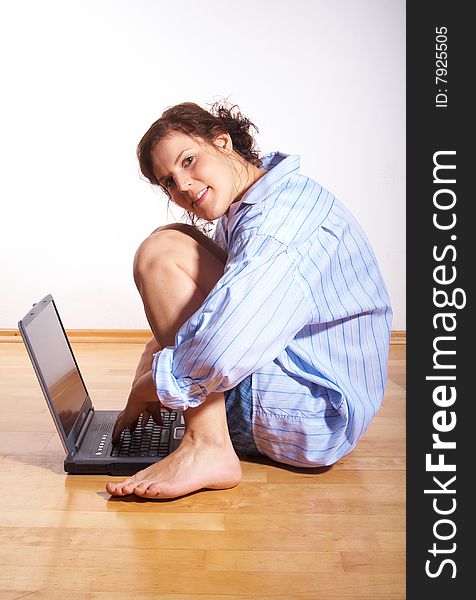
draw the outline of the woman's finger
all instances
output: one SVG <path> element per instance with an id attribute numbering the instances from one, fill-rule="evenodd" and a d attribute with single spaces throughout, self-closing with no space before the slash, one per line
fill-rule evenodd
<path id="1" fill-rule="evenodd" d="M 161 425 L 163 424 L 162 418 L 161 407 L 161 403 L 157 401 L 158 402 L 154 402 L 149 405 L 148 410 L 153 419 L 156 424 Z"/>
<path id="2" fill-rule="evenodd" d="M 118 416 L 114 425 L 112 436 L 112 442 L 115 443 L 117 442 L 125 427 L 123 424 L 123 417 L 124 411 L 122 411 Z"/>
<path id="3" fill-rule="evenodd" d="M 132 435 L 134 433 L 137 427 L 140 415 L 141 414 L 139 414 L 132 423 L 128 425 Z"/>
<path id="4" fill-rule="evenodd" d="M 150 417 L 150 413 L 149 410 L 144 410 L 142 414 L 141 423 L 141 428 L 145 428 L 148 422 Z"/>
<path id="5" fill-rule="evenodd" d="M 128 404 L 125 409 L 121 412 L 117 418 L 113 431 L 113 443 L 117 442 L 125 428 L 129 428 L 132 434 L 137 426 L 139 417 L 140 415 L 140 411 L 131 408 Z"/>

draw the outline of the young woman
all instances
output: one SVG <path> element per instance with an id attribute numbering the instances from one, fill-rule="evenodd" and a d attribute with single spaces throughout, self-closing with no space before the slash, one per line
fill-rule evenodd
<path id="1" fill-rule="evenodd" d="M 234 107 L 219 106 L 207 111 L 190 102 L 170 108 L 148 130 L 137 147 L 142 174 L 195 219 L 217 223 L 211 239 L 193 225 L 175 224 L 158 228 L 140 245 L 134 260 L 134 276 L 153 335 L 142 355 L 125 409 L 118 418 L 114 433 L 116 439 L 126 427 L 134 426 L 140 415 L 160 421 L 160 406 L 183 410 L 187 427 L 180 447 L 166 458 L 119 483 L 107 483 L 107 490 L 116 497 L 132 493 L 149 498 L 172 498 L 203 488 L 224 489 L 237 485 L 241 478 L 240 454 L 268 457 L 276 461 L 300 467 L 331 465 L 349 452 L 367 429 L 382 400 L 386 383 L 391 314 L 389 299 L 376 259 L 360 226 L 332 194 L 299 172 L 299 158 L 278 152 L 259 158 L 251 132 L 254 126 Z"/>

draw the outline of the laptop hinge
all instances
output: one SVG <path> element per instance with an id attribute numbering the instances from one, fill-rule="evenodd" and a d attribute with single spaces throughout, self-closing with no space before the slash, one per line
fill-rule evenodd
<path id="1" fill-rule="evenodd" d="M 79 449 L 80 446 L 87 431 L 94 414 L 94 410 L 90 409 L 81 429 L 81 430 L 75 443 L 75 449 Z"/>

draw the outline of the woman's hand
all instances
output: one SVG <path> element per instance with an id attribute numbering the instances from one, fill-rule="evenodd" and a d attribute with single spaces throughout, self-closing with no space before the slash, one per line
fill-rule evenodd
<path id="1" fill-rule="evenodd" d="M 151 370 L 136 378 L 134 382 L 125 408 L 119 415 L 114 426 L 112 438 L 113 444 L 118 441 L 123 430 L 130 426 L 132 432 L 137 425 L 139 417 L 142 413 L 142 426 L 145 426 L 151 416 L 157 424 L 162 424 L 161 413 L 161 404 L 157 397 L 155 386 Z"/>
<path id="2" fill-rule="evenodd" d="M 142 354 L 137 367 L 134 377 L 133 381 L 132 386 L 134 386 L 136 382 L 141 376 L 145 374 L 151 370 L 152 362 L 154 354 L 160 350 L 160 347 L 156 341 L 154 336 L 147 343 Z"/>

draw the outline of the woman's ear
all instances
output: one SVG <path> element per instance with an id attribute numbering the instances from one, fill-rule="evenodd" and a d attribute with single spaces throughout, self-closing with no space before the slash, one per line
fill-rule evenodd
<path id="1" fill-rule="evenodd" d="M 222 150 L 227 153 L 231 153 L 233 150 L 233 145 L 231 137 L 228 133 L 221 133 L 214 138 L 213 143 Z"/>

